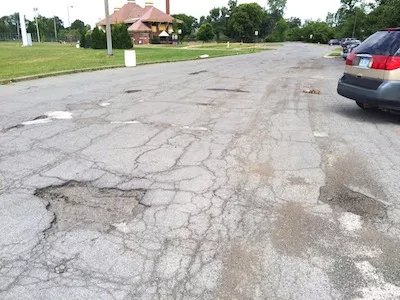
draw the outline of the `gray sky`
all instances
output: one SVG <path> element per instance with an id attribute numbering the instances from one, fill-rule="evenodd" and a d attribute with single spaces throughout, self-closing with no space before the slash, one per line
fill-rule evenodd
<path id="1" fill-rule="evenodd" d="M 33 19 L 33 7 L 38 7 L 39 13 L 47 17 L 54 15 L 61 17 L 64 20 L 65 26 L 68 26 L 67 7 L 69 5 L 74 7 L 70 9 L 70 20 L 80 19 L 93 26 L 100 18 L 104 16 L 104 0 L 10 0 L 1 0 L 0 11 L 0 16 L 7 15 L 17 11 L 23 11 L 28 18 Z M 286 17 L 290 17 L 295 16 L 304 19 L 325 19 L 327 12 L 333 12 L 337 10 L 339 6 L 340 0 L 288 0 L 286 13 Z M 185 13 L 194 16 L 198 18 L 202 15 L 207 15 L 209 10 L 214 7 L 227 5 L 228 0 L 200 0 L 196 1 L 190 0 L 171 0 L 171 13 Z M 267 0 L 239 0 L 239 3 L 258 2 L 262 7 L 266 6 Z M 116 4 L 123 5 L 126 0 L 109 0 L 110 8 L 111 12 Z M 155 6 L 164 11 L 165 9 L 165 0 L 154 0 Z M 144 6 L 145 0 L 137 0 L 138 4 Z"/>

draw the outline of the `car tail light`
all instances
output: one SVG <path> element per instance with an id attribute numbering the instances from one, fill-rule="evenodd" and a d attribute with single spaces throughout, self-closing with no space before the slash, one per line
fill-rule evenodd
<path id="1" fill-rule="evenodd" d="M 385 70 L 391 71 L 392 70 L 400 69 L 400 57 L 384 56 L 373 55 L 373 62 L 371 67 L 372 69 Z"/>
<path id="2" fill-rule="evenodd" d="M 353 65 L 353 61 L 356 56 L 357 55 L 353 52 L 352 52 L 349 54 L 348 55 L 346 59 L 346 65 L 350 65 L 351 66 Z"/>
<path id="3" fill-rule="evenodd" d="M 386 64 L 385 69 L 389 71 L 394 70 L 400 69 L 400 57 L 389 57 L 386 62 Z"/>
<path id="4" fill-rule="evenodd" d="M 385 70 L 386 68 L 386 63 L 388 59 L 388 56 L 374 55 L 373 56 L 373 61 L 371 67 L 373 69 L 381 70 Z"/>

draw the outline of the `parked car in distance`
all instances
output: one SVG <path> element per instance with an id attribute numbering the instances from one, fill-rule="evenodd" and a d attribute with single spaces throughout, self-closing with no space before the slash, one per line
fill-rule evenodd
<path id="1" fill-rule="evenodd" d="M 361 44 L 361 41 L 359 40 L 351 40 L 343 45 L 342 57 L 345 59 L 347 58 L 348 54 L 352 52 L 353 50 L 354 49 Z"/>
<path id="2" fill-rule="evenodd" d="M 331 39 L 330 41 L 329 39 L 328 45 L 332 46 L 333 45 L 340 45 L 340 41 L 337 39 Z"/>
<path id="3" fill-rule="evenodd" d="M 352 41 L 352 40 L 356 40 L 356 38 L 344 38 L 340 40 L 340 45 L 343 46 Z"/>
<path id="4" fill-rule="evenodd" d="M 347 56 L 345 69 L 343 77 L 339 81 L 337 91 L 340 95 L 350 99 L 355 100 L 358 106 L 364 109 L 374 109 L 379 108 L 400 111 L 400 28 L 379 31 L 372 35 Z"/>

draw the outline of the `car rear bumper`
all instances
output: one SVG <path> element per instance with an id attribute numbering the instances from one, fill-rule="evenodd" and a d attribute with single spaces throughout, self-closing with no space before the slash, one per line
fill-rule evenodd
<path id="1" fill-rule="evenodd" d="M 347 98 L 366 104 L 385 108 L 394 109 L 400 109 L 400 81 L 383 81 L 376 90 L 358 86 L 350 84 L 345 81 L 345 75 L 339 81 L 337 89 L 338 94 Z"/>

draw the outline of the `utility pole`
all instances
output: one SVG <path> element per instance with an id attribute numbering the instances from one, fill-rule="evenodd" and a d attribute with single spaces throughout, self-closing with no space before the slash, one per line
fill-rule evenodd
<path id="1" fill-rule="evenodd" d="M 37 7 L 33 9 L 35 13 L 35 18 L 37 33 L 37 37 L 38 43 L 41 43 L 40 36 L 39 28 L 37 18 L 37 13 L 38 9 Z"/>
<path id="2" fill-rule="evenodd" d="M 110 22 L 109 9 L 109 5 L 108 0 L 104 0 L 105 9 L 106 23 L 106 28 L 107 46 L 107 50 L 108 56 L 112 56 L 113 55 L 112 48 L 111 28 Z"/>
<path id="3" fill-rule="evenodd" d="M 55 41 L 56 43 L 58 38 L 57 35 L 57 31 L 56 20 L 56 16 L 54 16 L 54 25 L 55 37 Z"/>
<path id="4" fill-rule="evenodd" d="M 17 37 L 19 41 L 20 39 L 20 27 L 19 23 L 20 25 L 19 20 L 19 15 L 16 21 L 17 31 Z"/>
<path id="5" fill-rule="evenodd" d="M 355 36 L 356 27 L 357 21 L 357 10 L 355 10 L 355 19 L 353 29 L 352 38 L 356 37 Z"/>

